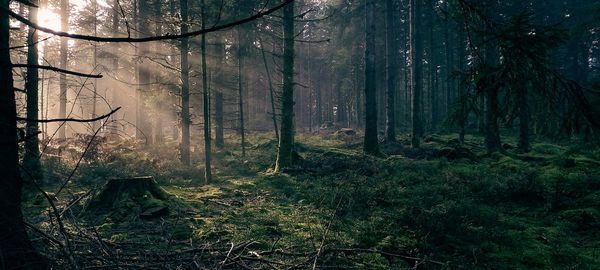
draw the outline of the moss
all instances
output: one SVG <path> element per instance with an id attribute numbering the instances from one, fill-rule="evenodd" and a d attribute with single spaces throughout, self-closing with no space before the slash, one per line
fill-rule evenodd
<path id="1" fill-rule="evenodd" d="M 192 238 L 194 232 L 192 228 L 188 225 L 186 224 L 181 224 L 183 225 L 179 225 L 173 230 L 172 234 L 172 238 L 179 241 L 183 240 L 187 240 L 191 238 Z"/>

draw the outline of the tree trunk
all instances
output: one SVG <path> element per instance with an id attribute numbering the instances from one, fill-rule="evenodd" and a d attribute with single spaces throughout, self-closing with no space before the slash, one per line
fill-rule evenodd
<path id="1" fill-rule="evenodd" d="M 411 54 L 413 69 L 412 71 L 413 75 L 413 86 L 412 111 L 412 138 L 411 143 L 413 148 L 420 148 L 420 138 L 422 135 L 422 125 L 421 108 L 422 104 L 421 95 L 423 91 L 422 68 L 423 65 L 422 60 L 423 41 L 418 34 L 417 27 L 422 26 L 421 21 L 422 14 L 421 11 L 421 3 L 417 3 L 421 0 L 411 0 L 411 27 L 410 31 L 411 41 Z"/>
<path id="2" fill-rule="evenodd" d="M 215 95 L 215 146 L 220 149 L 224 147 L 224 137 L 223 114 L 223 94 L 221 89 L 217 89 Z M 215 54 L 220 67 L 217 67 L 218 73 L 217 77 L 220 81 L 224 75 L 221 67 L 225 65 L 225 51 L 224 40 L 221 36 L 218 40 L 219 44 L 216 46 L 216 50 L 217 50 Z"/>
<path id="3" fill-rule="evenodd" d="M 277 142 L 279 142 L 279 134 L 276 115 L 275 106 L 274 92 L 270 72 L 267 61 L 264 48 L 264 45 L 259 35 L 259 43 L 261 50 L 262 59 L 265 67 L 265 71 L 267 76 L 269 88 L 270 100 L 272 116 L 273 123 L 274 127 L 275 135 Z"/>
<path id="4" fill-rule="evenodd" d="M 206 35 L 202 35 L 201 38 L 202 70 L 203 96 L 203 116 L 204 120 L 205 158 L 205 183 L 209 183 L 212 179 L 211 166 L 211 132 L 209 99 L 207 75 L 206 50 Z M 202 29 L 205 29 L 205 0 L 201 0 L 201 25 Z"/>
<path id="5" fill-rule="evenodd" d="M 97 114 L 97 86 L 98 80 L 94 78 L 93 85 L 93 89 L 92 108 L 92 112 L 91 114 L 92 118 L 95 118 Z M 98 5 L 97 0 L 92 0 L 92 8 L 94 15 L 93 23 L 94 31 L 94 36 L 97 36 L 97 31 L 98 17 L 97 19 Z M 97 66 L 97 43 L 93 43 L 93 69 L 96 70 Z M 91 123 L 92 128 L 92 132 L 96 131 L 98 125 L 99 124 L 95 121 Z"/>
<path id="6" fill-rule="evenodd" d="M 215 93 L 215 146 L 218 148 L 223 148 L 224 146 L 224 135 L 223 130 L 224 132 L 223 119 L 223 94 L 220 90 Z"/>
<path id="7" fill-rule="evenodd" d="M 157 102 L 153 102 L 156 107 L 156 111 L 154 125 L 153 129 L 154 133 L 154 142 L 159 143 L 164 142 L 163 123 L 163 112 L 164 104 L 163 99 L 167 93 L 166 94 L 163 87 L 159 85 L 155 85 L 154 88 L 157 94 L 160 98 Z M 162 0 L 153 0 L 154 10 L 154 14 L 155 18 L 160 18 L 162 14 Z M 162 35 L 162 24 L 160 20 L 155 21 L 155 35 L 158 36 Z M 159 42 L 154 42 L 154 49 L 156 53 L 161 53 L 162 48 L 163 44 Z M 160 74 L 157 72 L 154 77 L 156 82 L 162 80 Z"/>
<path id="8" fill-rule="evenodd" d="M 112 12 L 111 17 L 112 21 L 111 32 L 115 38 L 119 33 L 119 15 L 120 17 L 119 9 L 120 11 L 119 4 L 119 0 L 113 0 L 112 7 Z M 112 67 L 113 71 L 118 77 L 119 63 L 119 43 L 114 42 L 111 46 L 112 48 Z M 117 102 L 119 99 L 118 90 L 112 87 L 112 106 L 117 106 Z M 117 131 L 118 126 L 113 124 L 110 130 L 111 134 L 116 135 L 118 130 Z M 113 115 L 108 120 L 112 122 L 117 118 Z"/>
<path id="9" fill-rule="evenodd" d="M 0 170 L 3 174 L 0 178 L 0 210 L 0 251 L 2 256 L 0 262 L 4 269 L 20 269 L 26 267 L 30 269 L 45 269 L 44 263 L 37 254 L 30 241 L 25 228 L 21 207 L 22 180 L 19 171 L 16 115 L 17 115 L 9 50 L 0 50 L 0 137 L 3 143 L 0 143 Z M 10 26 L 8 14 L 0 11 L 0 47 L 9 48 L 9 30 Z M 4 9 L 9 9 L 9 0 L 0 0 L 0 6 Z"/>
<path id="10" fill-rule="evenodd" d="M 529 152 L 529 145 L 530 147 L 529 138 L 529 123 L 530 113 L 529 106 L 527 102 L 527 92 L 525 87 L 520 91 L 519 104 L 520 113 L 519 117 L 520 125 L 520 133 L 518 146 L 520 150 L 524 153 Z"/>
<path id="11" fill-rule="evenodd" d="M 365 51 L 365 104 L 365 127 L 364 152 L 368 154 L 377 154 L 379 151 L 378 147 L 377 128 L 377 102 L 376 81 L 375 42 L 375 19 L 374 15 L 375 11 L 375 0 L 366 0 L 365 24 L 366 26 L 365 44 L 366 42 Z"/>
<path id="12" fill-rule="evenodd" d="M 26 130 L 25 153 L 23 163 L 24 167 L 35 180 L 39 180 L 42 179 L 42 174 L 40 161 L 39 140 L 38 136 L 39 126 L 37 122 L 33 121 L 28 121 L 26 124 Z M 38 69 L 34 68 L 27 68 L 27 78 L 26 76 L 25 88 L 27 95 L 27 119 L 38 119 L 39 115 L 38 106 L 38 84 L 39 78 Z M 27 40 L 28 48 L 27 61 L 28 65 L 38 65 L 38 46 L 37 48 L 38 36 L 37 31 L 29 26 Z M 37 17 L 38 9 L 30 6 L 29 9 L 29 20 L 34 23 L 37 23 Z"/>
<path id="13" fill-rule="evenodd" d="M 144 61 L 143 58 L 149 55 L 149 42 L 138 43 L 139 54 L 138 52 L 138 57 L 142 57 L 138 69 L 138 111 L 136 124 L 138 128 L 143 134 L 142 134 L 145 139 L 146 145 L 153 145 L 153 140 L 152 127 L 151 120 L 147 117 L 149 110 L 146 100 L 146 94 L 144 90 L 150 87 L 151 79 L 150 69 L 148 61 Z M 147 18 L 150 14 L 149 9 L 150 7 L 149 0 L 138 0 L 139 18 Z M 139 35 L 148 35 L 150 34 L 148 22 L 138 22 Z"/>
<path id="14" fill-rule="evenodd" d="M 241 30 L 239 25 L 237 29 L 238 41 L 238 49 L 237 53 L 238 63 L 238 98 L 239 120 L 240 123 L 239 132 L 241 139 L 242 157 L 245 157 L 245 137 L 244 116 L 243 92 L 242 82 L 243 76 L 242 77 L 243 71 L 242 67 L 243 63 L 242 42 Z"/>
<path id="15" fill-rule="evenodd" d="M 492 80 L 484 79 L 485 81 L 478 84 L 482 89 L 478 92 L 485 93 L 485 130 L 484 139 L 487 152 L 490 153 L 501 150 L 501 144 L 498 121 L 499 117 L 498 98 L 498 88 Z M 498 63 L 499 59 L 496 44 L 490 43 L 484 49 L 484 62 L 485 69 L 491 70 Z"/>
<path id="16" fill-rule="evenodd" d="M 323 86 L 319 85 L 315 87 L 316 110 L 316 113 L 315 111 L 316 117 L 317 131 L 319 131 L 323 121 L 322 96 L 322 87 Z"/>
<path id="17" fill-rule="evenodd" d="M 181 137 L 181 142 L 180 146 L 181 160 L 184 165 L 189 166 L 190 164 L 190 127 L 189 86 L 189 72 L 188 53 L 189 49 L 188 38 L 183 38 L 180 45 L 181 67 L 181 130 L 182 128 Z M 180 0 L 180 9 L 182 22 L 181 27 L 181 33 L 184 34 L 188 32 L 188 27 L 187 23 L 188 19 L 188 0 Z"/>
<path id="18" fill-rule="evenodd" d="M 67 92 L 67 81 L 65 73 L 60 73 L 59 76 L 60 93 L 59 96 L 59 118 L 66 118 Z M 60 69 L 67 69 L 68 51 L 68 39 L 65 37 L 60 37 Z M 61 10 L 61 31 L 68 32 L 69 8 L 69 4 L 68 0 L 61 0 L 60 4 Z M 65 123 L 60 123 L 59 128 L 58 136 L 62 139 L 66 138 L 66 127 Z"/>
<path id="19" fill-rule="evenodd" d="M 346 121 L 346 105 L 344 101 L 344 96 L 342 92 L 342 80 L 339 80 L 336 86 L 337 104 L 336 103 L 337 108 L 336 123 L 339 123 L 343 125 Z"/>
<path id="20" fill-rule="evenodd" d="M 387 117 L 386 118 L 386 128 L 385 133 L 386 141 L 391 142 L 396 142 L 396 131 L 395 102 L 396 84 L 397 62 L 397 52 L 398 54 L 396 37 L 395 33 L 393 0 L 386 0 L 386 35 L 387 63 L 386 72 L 387 90 L 386 95 L 387 99 L 386 110 Z"/>
<path id="21" fill-rule="evenodd" d="M 294 9 L 295 3 L 293 2 L 283 8 L 284 47 L 283 72 L 283 86 L 281 98 L 282 105 L 281 109 L 282 113 L 281 128 L 278 153 L 276 163 L 275 171 L 279 171 L 284 168 L 292 165 L 292 154 L 294 147 L 294 61 L 295 59 L 294 44 L 295 33 L 294 28 Z"/>

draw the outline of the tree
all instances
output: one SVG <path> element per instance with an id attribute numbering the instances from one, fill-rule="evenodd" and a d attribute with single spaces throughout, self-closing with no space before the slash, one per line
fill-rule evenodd
<path id="1" fill-rule="evenodd" d="M 208 183 L 212 180 L 211 168 L 211 138 L 210 109 L 209 105 L 210 103 L 209 99 L 207 74 L 206 51 L 206 36 L 202 34 L 201 41 L 202 67 L 203 102 L 204 133 L 205 149 L 205 182 Z M 204 30 L 206 21 L 205 4 L 205 0 L 201 0 L 201 26 Z"/>
<path id="2" fill-rule="evenodd" d="M 9 49 L 0 50 L 0 138 L 4 142 L 0 144 L 0 170 L 2 171 L 0 195 L 0 237 L 0 265 L 6 269 L 28 268 L 33 269 L 45 269 L 44 263 L 40 258 L 32 245 L 26 232 L 21 209 L 21 194 L 23 181 L 20 176 L 18 154 L 18 144 L 16 116 L 17 116 L 10 55 Z M 0 11 L 0 48 L 9 48 L 10 35 L 9 31 L 10 27 L 8 14 Z M 9 9 L 9 0 L 0 0 L 0 8 Z"/>
<path id="3" fill-rule="evenodd" d="M 283 28 L 284 32 L 283 67 L 283 84 L 281 96 L 281 129 L 275 171 L 279 171 L 284 168 L 291 166 L 293 161 L 292 154 L 294 147 L 294 62 L 295 58 L 294 45 L 295 34 L 294 27 L 294 2 L 283 8 Z"/>
<path id="4" fill-rule="evenodd" d="M 26 122 L 26 129 L 25 152 L 23 163 L 24 167 L 35 179 L 30 179 L 31 181 L 40 180 L 42 177 L 42 173 L 40 161 L 39 140 L 38 136 L 39 130 L 38 122 L 32 121 Z M 27 119 L 38 119 L 39 110 L 38 99 L 38 69 L 31 67 L 27 68 L 27 74 L 25 86 L 27 97 Z M 29 26 L 28 30 L 27 43 L 28 47 L 27 60 L 27 64 L 31 66 L 38 65 L 38 46 L 37 48 L 38 36 L 37 31 Z M 36 7 L 29 6 L 29 19 L 36 24 L 37 21 L 37 16 L 38 12 Z"/>
<path id="5" fill-rule="evenodd" d="M 66 118 L 67 94 L 67 81 L 66 76 L 63 72 L 59 75 L 60 85 L 60 90 L 59 97 L 60 101 L 59 110 L 59 118 Z M 68 31 L 69 11 L 69 0 L 60 0 L 61 16 L 61 31 L 66 32 Z M 60 68 L 64 70 L 67 69 L 68 53 L 68 39 L 64 37 L 61 37 L 60 42 Z M 58 137 L 62 139 L 66 138 L 66 126 L 63 122 L 59 127 Z"/>
<path id="6" fill-rule="evenodd" d="M 181 160 L 184 165 L 189 166 L 190 164 L 190 107 L 189 102 L 190 98 L 189 87 L 189 66 L 188 59 L 189 47 L 188 38 L 187 37 L 180 39 L 180 51 L 181 61 L 180 65 L 181 71 L 181 126 L 182 132 L 180 147 Z M 188 33 L 188 0 L 180 0 L 181 24 L 181 33 L 184 34 Z"/>
<path id="7" fill-rule="evenodd" d="M 148 60 L 145 60 L 150 52 L 150 44 L 145 42 L 139 44 L 137 48 L 138 50 L 138 55 L 139 59 L 137 63 L 138 70 L 137 77 L 138 88 L 137 91 L 137 101 L 136 124 L 138 132 L 138 138 L 144 137 L 146 145 L 153 145 L 153 140 L 152 125 L 150 119 L 146 116 L 146 112 L 149 110 L 147 104 L 146 98 L 147 94 L 145 90 L 151 83 L 151 74 Z M 139 32 L 138 34 L 146 35 L 150 35 L 149 24 L 139 19 L 142 18 L 146 18 L 151 15 L 149 0 L 137 0 L 138 21 L 136 20 L 138 26 Z"/>
<path id="8" fill-rule="evenodd" d="M 366 29 L 365 42 L 365 101 L 365 131 L 364 144 L 363 148 L 365 153 L 370 154 L 378 154 L 379 151 L 377 133 L 377 100 L 376 85 L 375 38 L 375 19 L 374 15 L 375 7 L 375 0 L 366 0 L 365 5 L 365 25 Z"/>
<path id="9" fill-rule="evenodd" d="M 410 9 L 411 7 L 410 30 L 411 41 L 412 77 L 413 92 L 412 101 L 412 136 L 411 143 L 413 148 L 420 148 L 420 138 L 422 135 L 422 118 L 421 114 L 422 110 L 422 102 L 421 97 L 423 90 L 422 68 L 423 66 L 422 58 L 423 52 L 423 41 L 420 34 L 422 25 L 422 5 L 421 0 L 411 0 Z"/>
<path id="10" fill-rule="evenodd" d="M 238 71 L 238 99 L 239 121 L 239 133 L 241 137 L 241 141 L 242 157 L 245 157 L 245 137 L 244 114 L 243 91 L 243 43 L 241 31 L 240 26 L 237 29 L 237 34 L 238 44 L 237 49 Z"/>
<path id="11" fill-rule="evenodd" d="M 397 55 L 398 53 L 396 35 L 396 28 L 394 24 L 394 5 L 393 0 L 386 0 L 386 48 L 387 52 L 386 63 L 386 78 L 387 84 L 386 95 L 387 99 L 386 110 L 386 140 L 390 142 L 396 142 L 396 130 L 395 103 L 396 85 L 397 63 Z"/>

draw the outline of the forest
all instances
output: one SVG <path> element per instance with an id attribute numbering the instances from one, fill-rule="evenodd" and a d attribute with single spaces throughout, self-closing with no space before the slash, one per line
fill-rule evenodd
<path id="1" fill-rule="evenodd" d="M 600 0 L 0 0 L 0 265 L 0 269 L 468 269 L 600 269 Z"/>

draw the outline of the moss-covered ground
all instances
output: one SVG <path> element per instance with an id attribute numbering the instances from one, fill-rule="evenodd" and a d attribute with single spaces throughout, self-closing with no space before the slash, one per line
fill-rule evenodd
<path id="1" fill-rule="evenodd" d="M 253 134 L 249 136 L 247 156 L 242 157 L 235 137 L 228 138 L 229 146 L 214 153 L 214 182 L 204 183 L 199 141 L 193 155 L 194 165 L 189 169 L 178 164 L 173 141 L 144 151 L 129 142 L 106 142 L 86 158 L 65 190 L 54 197 L 59 210 L 69 207 L 62 215 L 76 260 L 87 267 L 195 269 L 200 268 L 258 269 L 313 268 L 422 269 L 600 269 L 600 148 L 581 142 L 561 145 L 547 142 L 535 142 L 530 153 L 522 154 L 511 148 L 515 142 L 505 137 L 507 153 L 486 155 L 480 137 L 468 136 L 461 153 L 455 155 L 456 135 L 431 135 L 426 138 L 421 151 L 408 150 L 408 138 L 399 136 L 399 144 L 382 144 L 380 157 L 363 156 L 360 137 L 341 135 L 298 135 L 296 148 L 302 159 L 298 167 L 283 173 L 273 173 L 277 145 L 270 134 Z M 109 177 L 152 176 L 169 195 L 166 200 L 141 205 L 126 201 L 111 212 L 99 215 L 85 207 L 90 189 L 100 187 Z M 65 240 L 49 217 L 49 206 L 40 195 L 27 193 L 25 205 L 26 220 L 60 242 Z M 74 159 L 45 158 L 47 189 L 51 195 L 74 167 Z M 29 232 L 45 254 L 56 259 L 57 269 L 68 263 L 59 249 L 44 237 Z M 169 215 L 150 219 L 139 219 L 139 212 L 154 205 L 169 205 Z"/>

